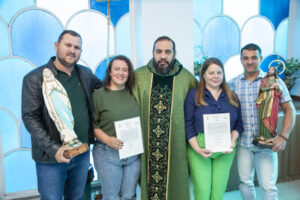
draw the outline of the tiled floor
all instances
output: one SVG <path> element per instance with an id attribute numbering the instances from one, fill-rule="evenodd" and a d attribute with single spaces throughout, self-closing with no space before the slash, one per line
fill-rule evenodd
<path id="1" fill-rule="evenodd" d="M 297 180 L 293 181 L 282 183 L 277 184 L 277 185 L 279 192 L 279 196 L 278 200 L 300 200 L 300 180 Z M 242 200 L 241 194 L 240 194 L 239 190 L 235 190 L 237 191 L 233 191 L 225 193 L 224 198 L 223 200 Z M 257 196 L 256 200 L 264 200 L 259 197 L 259 188 L 256 188 L 256 192 Z M 137 200 L 141 200 L 140 199 L 139 194 L 137 199 Z M 140 190 L 138 188 L 138 195 L 140 192 Z"/>
<path id="2" fill-rule="evenodd" d="M 277 185 L 279 192 L 279 200 L 300 200 L 300 180 L 295 180 L 297 181 L 294 181 L 282 183 L 277 184 Z M 238 191 L 234 191 L 225 193 L 224 198 L 223 200 L 242 200 L 240 192 L 237 190 Z M 259 196 L 259 188 L 256 188 L 257 196 L 256 200 L 262 200 Z"/>
<path id="3" fill-rule="evenodd" d="M 282 183 L 277 184 L 279 191 L 279 199 L 277 200 L 300 200 L 300 180 L 295 180 L 297 181 L 294 181 Z M 225 193 L 224 198 L 223 200 L 242 200 L 239 190 L 235 191 L 233 191 Z M 259 190 L 260 189 L 256 188 L 257 196 L 256 200 L 262 200 L 259 196 Z M 39 200 L 39 198 L 34 198 L 36 199 L 30 199 L 33 200 Z M 139 196 L 136 200 L 140 200 Z M 138 193 L 140 192 L 138 189 Z"/>

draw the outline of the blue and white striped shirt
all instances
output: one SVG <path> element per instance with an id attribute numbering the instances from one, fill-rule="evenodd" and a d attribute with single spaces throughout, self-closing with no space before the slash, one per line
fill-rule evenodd
<path id="1" fill-rule="evenodd" d="M 241 74 L 229 81 L 228 86 L 235 92 L 239 98 L 241 104 L 243 123 L 244 131 L 241 135 L 238 143 L 243 146 L 248 147 L 253 147 L 252 140 L 257 136 L 258 132 L 258 120 L 256 102 L 260 85 L 263 78 L 267 74 L 260 70 L 259 74 L 255 80 L 251 82 L 245 77 L 244 73 Z M 288 90 L 284 82 L 278 77 L 278 84 L 282 92 L 282 96 L 280 104 L 291 100 Z"/>

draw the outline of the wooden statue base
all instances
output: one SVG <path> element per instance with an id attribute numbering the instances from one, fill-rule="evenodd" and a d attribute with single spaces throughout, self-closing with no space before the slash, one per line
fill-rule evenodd
<path id="1" fill-rule="evenodd" d="M 64 155 L 65 158 L 70 159 L 71 159 L 76 156 L 85 152 L 89 150 L 89 148 L 87 144 L 85 143 L 83 144 L 79 145 L 81 146 L 73 147 L 72 149 L 64 151 L 63 155 Z"/>
<path id="2" fill-rule="evenodd" d="M 273 148 L 273 143 L 267 143 L 264 141 L 256 139 L 255 138 L 252 142 L 253 145 L 254 143 L 254 145 L 266 148 Z"/>
<path id="3" fill-rule="evenodd" d="M 95 200 L 102 200 L 103 199 L 103 195 L 102 194 L 98 194 L 95 196 Z"/>

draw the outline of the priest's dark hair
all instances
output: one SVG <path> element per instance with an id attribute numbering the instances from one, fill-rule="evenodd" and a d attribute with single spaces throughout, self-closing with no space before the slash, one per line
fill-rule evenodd
<path id="1" fill-rule="evenodd" d="M 134 70 L 132 63 L 131 63 L 130 59 L 123 55 L 117 55 L 110 61 L 106 71 L 106 74 L 105 79 L 103 85 L 106 88 L 104 89 L 109 89 L 109 88 L 111 81 L 111 75 L 110 75 L 113 62 L 116 60 L 121 60 L 125 62 L 127 64 L 128 68 L 128 78 L 125 84 L 125 88 L 132 94 L 132 89 L 135 83 L 135 79 Z"/>
<path id="2" fill-rule="evenodd" d="M 166 36 L 161 36 L 155 40 L 153 47 L 153 54 L 155 50 L 155 46 L 157 42 L 162 41 L 166 41 L 164 40 L 170 41 L 173 45 L 173 51 L 175 54 L 176 50 L 175 43 L 170 37 Z"/>
<path id="3" fill-rule="evenodd" d="M 238 107 L 238 98 L 236 94 L 232 91 L 226 83 L 224 69 L 222 62 L 217 58 L 212 57 L 207 59 L 206 59 L 204 63 L 203 64 L 200 75 L 200 81 L 197 86 L 195 98 L 196 105 L 200 107 L 203 105 L 209 105 L 205 102 L 204 97 L 205 85 L 206 85 L 204 77 L 204 75 L 207 70 L 211 64 L 215 64 L 217 65 L 222 69 L 223 73 L 223 80 L 220 86 L 225 92 L 229 104 L 233 105 L 234 107 Z"/>

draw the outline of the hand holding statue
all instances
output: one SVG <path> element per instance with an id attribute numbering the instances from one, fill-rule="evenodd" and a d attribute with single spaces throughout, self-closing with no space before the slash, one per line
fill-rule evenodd
<path id="1" fill-rule="evenodd" d="M 65 158 L 65 156 L 63 155 L 66 150 L 70 150 L 71 148 L 72 147 L 63 146 L 59 148 L 55 155 L 55 158 L 58 163 L 69 163 L 70 161 L 70 159 Z"/>

